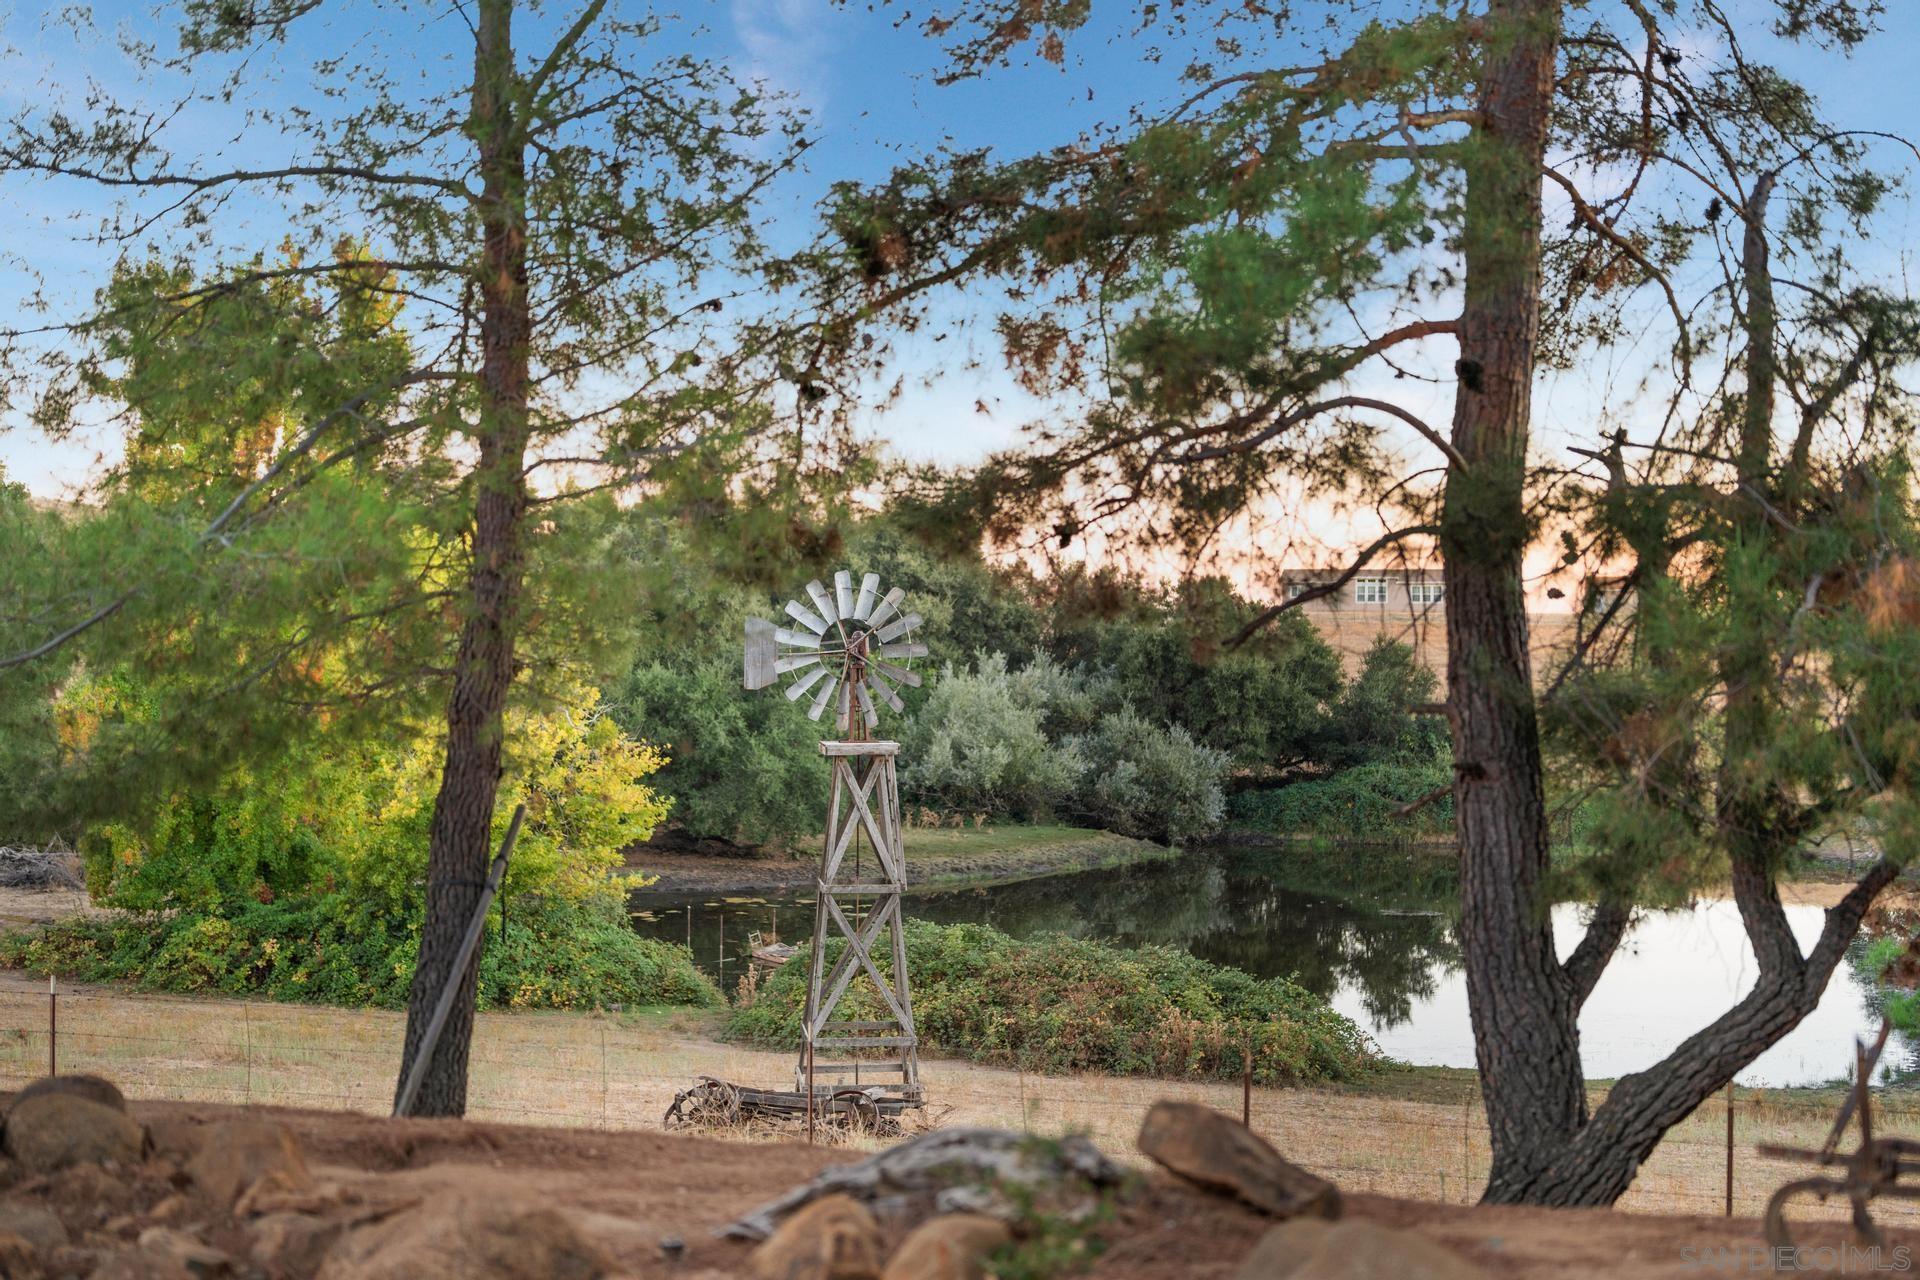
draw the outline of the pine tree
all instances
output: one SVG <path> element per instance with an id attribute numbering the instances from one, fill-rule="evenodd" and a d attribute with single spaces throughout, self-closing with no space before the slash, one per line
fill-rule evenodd
<path id="1" fill-rule="evenodd" d="M 1461 938 L 1493 1155 L 1486 1197 L 1493 1202 L 1611 1204 L 1664 1132 L 1806 1014 L 1868 907 L 1912 851 L 1894 692 L 1913 655 L 1863 638 L 1910 599 L 1888 568 L 1911 556 L 1903 366 L 1913 353 L 1910 308 L 1861 285 L 1845 243 L 1869 229 L 1884 188 L 1865 138 L 1834 129 L 1792 79 L 1745 54 L 1753 21 L 1733 22 L 1713 0 L 1623 0 L 1608 6 L 1529 0 L 1378 6 L 1329 2 L 1273 6 L 1141 6 L 1154 47 L 1195 49 L 1183 100 L 1039 155 L 1002 161 L 978 152 L 933 158 L 873 187 L 840 187 L 818 270 L 823 297 L 921 323 L 935 289 L 999 280 L 1009 301 L 999 327 L 1014 369 L 1031 388 L 1071 387 L 1092 403 L 1084 419 L 1036 430 L 1032 449 L 993 461 L 960 494 L 999 536 L 1043 530 L 1065 543 L 1097 523 L 1194 549 L 1288 482 L 1327 499 L 1371 502 L 1399 519 L 1349 571 L 1410 544 L 1435 543 L 1444 556 L 1447 686 L 1462 883 Z M 1730 872 L 1764 980 L 1755 995 L 1589 1113 L 1577 1015 L 1663 868 L 1639 856 L 1676 829 L 1699 835 Z M 1585 871 L 1599 895 L 1587 934 L 1564 961 L 1557 955 L 1548 910 L 1564 884 L 1551 857 L 1541 719 L 1598 689 L 1596 671 L 1629 625 L 1665 656 L 1612 678 L 1641 686 L 1584 737 L 1628 819 Z M 1536 538 L 1586 518 L 1616 553 L 1639 552 L 1647 606 L 1615 611 L 1561 672 L 1533 671 L 1522 558 Z M 1584 475 L 1535 454 L 1533 392 L 1543 370 L 1583 362 L 1665 323 L 1669 352 L 1651 362 L 1631 439 L 1596 422 Z M 1885 855 L 1832 910 L 1819 943 L 1803 956 L 1786 929 L 1775 886 L 1789 850 L 1874 796 Z M 983 0 L 929 25 L 953 39 L 954 76 L 985 74 L 1026 46 L 1057 62 L 1093 12 L 1084 4 Z M 1847 49 L 1868 36 L 1878 5 L 1841 0 L 1779 0 L 1773 27 L 1786 38 Z M 1446 429 L 1355 380 L 1405 372 L 1451 374 L 1455 398 Z M 1823 545 L 1826 562 L 1791 595 L 1780 584 L 1808 561 L 1769 544 L 1787 530 Z M 1808 299 L 1786 337 L 1774 322 L 1773 278 L 1789 274 Z M 1806 429 L 1775 451 L 1777 388 L 1790 385 Z M 1712 816 L 1683 793 L 1722 740 Z M 1438 461 L 1439 484 L 1398 460 L 1389 427 Z M 1787 726 L 1820 751 L 1797 762 L 1767 743 Z M 1745 594 L 1714 594 L 1715 566 L 1749 574 Z M 1784 715 L 1777 692 L 1814 672 L 1826 703 L 1802 687 Z M 1622 726 L 1678 733 L 1644 744 Z M 1676 447 L 1703 466 L 1675 473 Z M 1713 430 L 1744 420 L 1728 448 Z"/>
<path id="2" fill-rule="evenodd" d="M 244 557 L 273 540 L 277 517 L 328 476 L 368 463 L 387 496 L 438 516 L 457 555 L 408 606 L 440 609 L 442 657 L 428 677 L 445 704 L 446 755 L 431 825 L 425 922 L 399 1076 L 405 1078 L 436 997 L 451 977 L 461 993 L 415 1104 L 419 1114 L 460 1114 L 465 1107 L 474 968 L 453 976 L 454 952 L 480 893 L 496 819 L 504 707 L 529 658 L 530 569 L 564 528 L 552 504 L 596 487 L 658 485 L 676 466 L 711 486 L 768 421 L 763 392 L 778 375 L 774 350 L 728 308 L 754 290 L 766 256 L 754 225 L 755 201 L 804 145 L 795 119 L 684 46 L 649 10 L 627 18 L 603 0 L 547 11 L 505 0 L 478 0 L 432 19 L 400 6 L 377 19 L 312 0 L 201 0 L 187 5 L 177 54 L 128 42 L 160 86 L 185 80 L 192 88 L 171 111 L 107 96 L 23 107 L 0 136 L 0 182 L 92 187 L 121 197 L 97 239 L 136 273 L 152 242 L 165 254 L 143 297 L 119 289 L 88 310 L 7 335 L 11 385 L 51 430 L 65 427 L 138 349 L 240 297 L 264 309 L 256 324 L 202 323 L 195 356 L 210 370 L 248 369 L 293 395 L 283 432 L 252 441 L 239 471 L 205 480 L 220 499 L 177 556 L 210 562 Z M 42 660 L 91 629 L 168 618 L 166 582 L 127 562 L 118 580 L 84 583 L 6 665 Z M 405 351 L 384 370 L 334 362 L 341 349 L 301 322 L 305 281 L 342 309 L 396 309 Z M 195 131 L 196 113 L 224 111 L 245 104 L 240 153 L 284 156 L 235 167 Z M 265 68 L 305 52 L 314 89 L 283 105 Z M 460 23 L 471 69 L 419 56 Z M 298 644 L 267 649 L 276 663 L 297 663 Z"/>

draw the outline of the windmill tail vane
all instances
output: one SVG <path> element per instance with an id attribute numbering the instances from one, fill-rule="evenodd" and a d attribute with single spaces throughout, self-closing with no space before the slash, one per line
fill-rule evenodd
<path id="1" fill-rule="evenodd" d="M 816 579 L 805 587 L 806 602 L 789 600 L 784 610 L 791 627 L 752 617 L 745 622 L 744 686 L 751 691 L 766 688 L 791 675 L 785 694 L 790 701 L 808 700 L 808 717 L 819 722 L 831 704 L 837 731 L 843 734 L 877 727 L 881 703 L 897 714 L 905 710 L 897 688 L 919 686 L 921 677 L 904 664 L 928 653 L 926 645 L 912 638 L 922 621 L 920 614 L 900 611 L 905 590 L 897 587 L 882 593 L 879 574 L 865 573 L 856 592 L 850 571 L 835 572 L 832 589 Z"/>

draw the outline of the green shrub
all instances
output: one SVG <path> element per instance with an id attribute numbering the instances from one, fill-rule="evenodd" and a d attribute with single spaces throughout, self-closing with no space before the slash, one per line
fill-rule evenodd
<path id="1" fill-rule="evenodd" d="M 291 902 L 230 904 L 213 913 L 144 913 L 64 922 L 40 931 L 0 936 L 0 964 L 37 973 L 56 972 L 81 981 L 126 982 L 148 990 L 252 995 L 287 1001 L 396 1008 L 405 1006 L 418 946 L 419 920 L 376 911 L 345 895 L 335 894 Z M 513 905 L 504 937 L 490 928 L 478 972 L 481 1008 L 579 1008 L 651 1004 L 710 1006 L 720 1003 L 718 990 L 696 969 L 685 948 L 637 936 L 616 904 L 597 899 L 577 903 L 554 899 Z"/>
<path id="2" fill-rule="evenodd" d="M 1068 740 L 1067 747 L 1086 764 L 1074 801 L 1079 813 L 1097 826 L 1123 834 L 1171 843 L 1207 835 L 1219 829 L 1225 811 L 1221 781 L 1228 763 L 1227 753 L 1196 744 L 1184 728 L 1153 724 L 1129 709 L 1103 716 L 1093 734 Z"/>
<path id="3" fill-rule="evenodd" d="M 663 744 L 670 759 L 655 780 L 661 789 L 674 797 L 673 822 L 690 835 L 759 844 L 787 841 L 819 832 L 828 769 L 819 749 L 822 729 L 782 696 L 743 694 L 738 653 L 690 647 L 638 662 L 619 687 L 614 700 L 615 713 L 631 731 Z"/>
<path id="4" fill-rule="evenodd" d="M 1245 1048 L 1251 1047 L 1256 1078 L 1267 1083 L 1299 1083 L 1358 1077 L 1377 1063 L 1377 1052 L 1358 1027 L 1311 993 L 1285 979 L 1259 979 L 1167 947 L 1120 948 L 1110 944 L 1055 936 L 1021 942 L 982 924 L 938 925 L 912 920 L 905 931 L 916 1019 L 924 1048 L 985 1063 L 1056 1073 L 1089 1072 L 1183 1078 L 1238 1079 Z M 757 1045 L 796 1050 L 807 980 L 805 959 L 781 967 L 728 1021 L 728 1035 Z M 877 1014 L 871 993 L 856 983 L 840 1007 L 846 1019 Z M 829 964 L 839 948 L 828 946 Z"/>
<path id="5" fill-rule="evenodd" d="M 1082 776 L 1082 763 L 1072 747 L 1051 743 L 1044 732 L 1045 692 L 1041 682 L 1026 672 L 1010 673 L 1003 655 L 982 657 L 973 671 L 948 666 L 940 672 L 924 705 L 906 724 L 902 733 L 901 791 L 912 801 L 944 809 L 1024 819 L 1048 819 Z"/>
<path id="6" fill-rule="evenodd" d="M 1295 782 L 1281 787 L 1247 791 L 1234 796 L 1230 809 L 1230 825 L 1235 829 L 1291 835 L 1301 834 L 1362 839 L 1388 839 L 1451 833 L 1453 824 L 1453 803 L 1450 795 L 1429 803 L 1406 817 L 1395 816 L 1400 808 L 1450 783 L 1451 769 L 1441 764 L 1402 764 L 1380 763 L 1353 767 L 1327 778 Z"/>

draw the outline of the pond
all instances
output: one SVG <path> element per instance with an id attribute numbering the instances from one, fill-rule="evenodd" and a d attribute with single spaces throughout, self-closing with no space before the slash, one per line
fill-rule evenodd
<path id="1" fill-rule="evenodd" d="M 1431 851 L 1360 847 L 1327 852 L 1296 849 L 1220 849 L 1117 869 L 1058 875 L 978 888 L 910 893 L 906 914 L 935 922 L 983 922 L 1019 938 L 1054 932 L 1131 944 L 1160 943 L 1262 976 L 1290 976 L 1358 1022 L 1394 1058 L 1420 1065 L 1472 1067 L 1474 1056 L 1456 922 L 1451 858 Z M 1727 1008 L 1753 985 L 1754 962 L 1732 902 L 1704 901 L 1687 910 L 1644 913 L 1582 1011 L 1582 1044 L 1588 1076 L 1606 1079 L 1644 1068 Z M 730 987 L 744 969 L 750 932 L 800 942 L 812 929 L 812 896 L 801 892 L 755 896 L 680 895 L 642 890 L 629 899 L 635 927 L 645 934 L 690 944 L 701 967 Z M 1871 990 L 1843 963 L 1815 1012 L 1739 1077 L 1741 1084 L 1772 1087 L 1829 1083 L 1847 1075 L 1854 1037 L 1879 1027 Z M 1582 908 L 1565 903 L 1554 910 L 1555 936 L 1564 955 L 1581 936 Z M 1804 949 L 1820 929 L 1824 913 L 1816 906 L 1788 906 L 1789 919 Z M 1915 1067 L 1912 1048 L 1897 1039 L 1887 1050 L 1884 1075 L 1908 1077 Z"/>

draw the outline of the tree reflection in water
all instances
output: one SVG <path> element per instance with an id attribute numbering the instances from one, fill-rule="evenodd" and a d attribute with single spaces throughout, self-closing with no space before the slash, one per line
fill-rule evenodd
<path id="1" fill-rule="evenodd" d="M 1073 873 L 966 890 L 912 893 L 907 902 L 908 915 L 941 923 L 982 922 L 1020 938 L 1049 933 L 1111 940 L 1125 945 L 1162 944 L 1260 976 L 1289 976 L 1324 998 L 1345 984 L 1359 991 L 1366 1011 L 1382 1030 L 1407 1022 L 1414 1001 L 1432 995 L 1437 980 L 1460 967 L 1454 862 L 1449 849 L 1360 846 L 1330 848 L 1287 847 L 1210 850 L 1123 868 Z M 630 899 L 637 930 L 670 941 L 687 941 L 690 908 L 695 956 L 711 975 L 717 967 L 724 918 L 729 986 L 739 973 L 742 947 L 750 931 L 768 932 L 779 914 L 787 941 L 797 941 L 811 923 L 810 899 L 801 895 L 716 899 L 639 891 Z"/>
<path id="2" fill-rule="evenodd" d="M 1049 932 L 1111 940 L 1125 945 L 1164 944 L 1260 976 L 1288 976 L 1325 998 L 1344 983 L 1358 988 L 1368 1013 L 1383 1029 L 1408 1021 L 1413 1000 L 1433 994 L 1435 979 L 1460 966 L 1452 859 L 1446 851 L 1342 847 L 1333 851 L 1299 848 L 1218 850 L 1118 869 L 1077 873 L 971 890 L 913 895 L 908 914 L 942 923 L 978 920 L 1019 938 Z"/>

